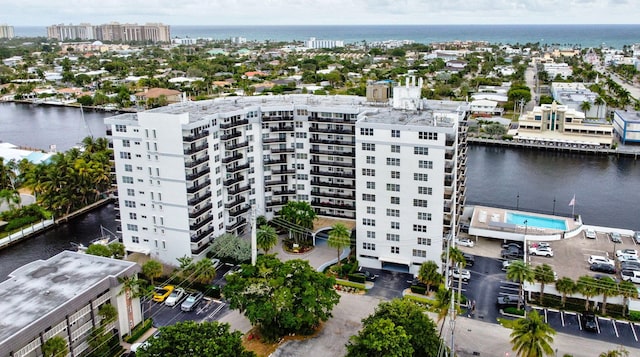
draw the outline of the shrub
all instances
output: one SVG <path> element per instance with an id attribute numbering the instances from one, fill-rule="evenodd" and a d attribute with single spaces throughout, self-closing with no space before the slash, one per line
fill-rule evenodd
<path id="1" fill-rule="evenodd" d="M 502 310 L 505 312 L 505 313 L 515 315 L 524 316 L 524 309 L 522 309 L 518 310 L 517 307 L 507 307 Z"/>
<path id="2" fill-rule="evenodd" d="M 365 285 L 361 283 L 354 282 L 340 279 L 336 279 L 336 285 L 338 285 L 355 288 L 361 290 L 365 290 Z"/>
<path id="3" fill-rule="evenodd" d="M 130 335 L 124 337 L 125 342 L 129 343 L 133 343 L 138 339 L 147 331 L 152 327 L 153 320 L 150 318 L 146 320 L 139 324 L 132 330 Z"/>
<path id="4" fill-rule="evenodd" d="M 351 281 L 359 283 L 364 284 L 366 280 L 366 277 L 361 272 L 360 274 L 356 273 L 354 274 L 349 274 L 348 276 L 348 280 Z"/>
<path id="5" fill-rule="evenodd" d="M 411 295 L 405 295 L 404 298 L 409 300 L 414 301 L 419 304 L 426 307 L 432 307 L 430 306 L 434 304 L 434 301 L 428 298 L 424 297 L 417 296 Z"/>
<path id="6" fill-rule="evenodd" d="M 411 286 L 411 291 L 414 293 L 421 294 L 425 294 L 426 290 L 426 287 L 422 286 L 414 285 L 415 286 Z"/>
<path id="7" fill-rule="evenodd" d="M 631 321 L 640 321 L 640 311 L 629 311 L 628 318 Z"/>

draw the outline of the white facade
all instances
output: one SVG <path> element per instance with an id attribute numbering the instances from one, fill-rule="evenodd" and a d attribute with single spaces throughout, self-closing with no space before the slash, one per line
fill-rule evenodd
<path id="1" fill-rule="evenodd" d="M 12 39 L 15 35 L 14 34 L 14 27 L 9 25 L 3 24 L 1 24 L 0 27 L 0 39 L 4 38 L 8 39 Z"/>
<path id="2" fill-rule="evenodd" d="M 548 78 L 552 79 L 557 78 L 555 77 L 559 75 L 565 79 L 573 74 L 572 69 L 567 63 L 543 63 L 544 71 L 548 73 Z"/>
<path id="3" fill-rule="evenodd" d="M 316 37 L 311 37 L 309 40 L 305 41 L 306 46 L 308 49 L 312 49 L 331 48 L 344 47 L 344 43 L 343 41 L 335 40 L 321 40 L 314 38 Z"/>
<path id="4" fill-rule="evenodd" d="M 440 101 L 431 103 L 419 99 L 420 90 L 413 79 L 412 84 L 394 88 L 399 107 L 369 106 L 364 97 L 296 95 L 262 97 L 224 98 L 208 101 L 180 103 L 135 114 L 125 114 L 105 119 L 111 130 L 116 168 L 119 206 L 123 240 L 128 250 L 144 252 L 173 265 L 181 256 L 204 257 L 211 241 L 225 232 L 237 234 L 247 233 L 251 207 L 269 219 L 289 200 L 307 200 L 319 216 L 357 220 L 357 242 L 359 250 L 372 227 L 365 227 L 361 221 L 372 202 L 364 202 L 361 194 L 372 190 L 363 186 L 369 179 L 361 169 L 368 156 L 375 155 L 376 166 L 381 173 L 373 193 L 381 196 L 375 203 L 381 224 L 392 222 L 385 215 L 387 209 L 400 209 L 390 205 L 385 183 L 401 183 L 388 180 L 391 171 L 401 171 L 402 182 L 409 182 L 412 189 L 418 189 L 412 180 L 414 173 L 424 173 L 429 181 L 428 207 L 416 208 L 408 204 L 417 194 L 410 191 L 407 184 L 402 192 L 402 226 L 424 225 L 432 244 L 426 247 L 417 243 L 418 232 L 402 237 L 403 249 L 395 255 L 387 254 L 384 258 L 407 262 L 406 271 L 416 272 L 413 262 L 431 259 L 438 262 L 442 247 L 442 237 L 454 224 L 451 217 L 453 171 L 458 124 L 467 111 L 459 109 L 462 103 Z M 360 130 L 372 127 L 380 150 L 372 153 L 362 152 Z M 397 167 L 386 166 L 392 143 L 402 139 L 402 165 Z M 363 257 L 357 257 L 364 266 L 380 267 L 380 259 Z M 428 155 L 412 155 L 415 144 L 428 148 Z M 413 259 L 413 249 L 428 251 L 421 259 Z M 378 239 L 388 232 L 387 226 L 378 224 Z M 432 168 L 416 171 L 421 164 Z M 418 220 L 418 211 L 425 213 L 422 219 Z"/>

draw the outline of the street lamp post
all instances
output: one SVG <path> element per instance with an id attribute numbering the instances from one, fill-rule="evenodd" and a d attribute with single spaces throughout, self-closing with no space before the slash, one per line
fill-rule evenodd
<path id="1" fill-rule="evenodd" d="M 517 202 L 517 210 L 519 210 L 519 201 L 520 195 L 519 197 L 519 192 L 518 192 L 516 197 L 517 201 L 516 204 Z"/>
<path id="2" fill-rule="evenodd" d="M 526 242 L 527 236 L 528 224 L 528 220 L 524 220 L 525 230 L 524 229 L 523 242 L 523 255 L 524 259 L 523 259 L 526 266 L 527 261 L 526 256 L 527 258 L 527 240 Z"/>
<path id="3" fill-rule="evenodd" d="M 554 195 L 553 204 L 553 215 L 555 215 L 556 198 Z"/>

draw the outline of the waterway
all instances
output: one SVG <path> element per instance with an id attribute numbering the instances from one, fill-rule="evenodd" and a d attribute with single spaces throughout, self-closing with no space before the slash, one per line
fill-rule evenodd
<path id="1" fill-rule="evenodd" d="M 618 158 L 611 156 L 590 156 L 567 153 L 532 151 L 495 147 L 470 146 L 468 150 L 467 171 L 467 202 L 569 215 L 573 212 L 569 204 L 575 193 L 576 200 L 575 213 L 580 214 L 586 224 L 615 227 L 640 230 L 640 162 L 629 158 Z M 46 148 L 55 143 L 60 151 L 75 145 L 91 132 L 94 136 L 104 136 L 105 127 L 102 120 L 112 114 L 100 112 L 85 112 L 83 120 L 79 109 L 0 103 L 0 140 L 31 147 Z M 99 236 L 101 225 L 115 232 L 116 225 L 113 206 L 109 205 L 101 208 L 58 228 L 28 241 L 0 251 L 0 280 L 4 279 L 14 269 L 35 259 L 47 258 L 69 247 L 71 242 L 86 243 Z"/>

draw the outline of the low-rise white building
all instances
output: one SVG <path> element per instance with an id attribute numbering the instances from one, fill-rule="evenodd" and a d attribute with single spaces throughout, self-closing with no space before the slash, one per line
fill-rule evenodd
<path id="1" fill-rule="evenodd" d="M 559 75 L 560 77 L 565 79 L 572 75 L 572 68 L 566 63 L 544 63 L 543 65 L 544 71 L 548 73 L 548 78 L 553 79 Z"/>
<path id="2" fill-rule="evenodd" d="M 619 139 L 622 144 L 640 143 L 640 112 L 636 111 L 627 111 L 615 110 L 613 118 L 613 125 L 614 135 Z"/>
<path id="3" fill-rule="evenodd" d="M 598 104 L 598 95 L 590 90 L 582 83 L 578 83 L 552 82 L 550 90 L 554 100 L 560 104 L 565 105 L 575 110 L 584 112 L 586 118 L 604 119 L 606 115 L 607 109 L 603 100 L 601 104 Z M 584 102 L 589 102 L 588 108 L 585 112 Z"/>

